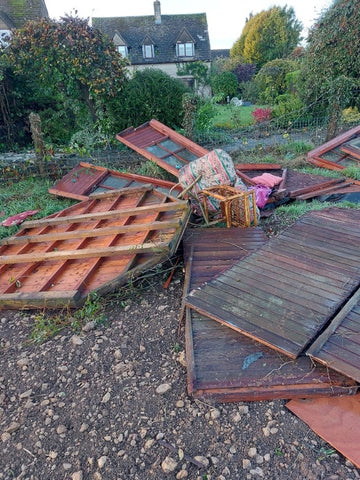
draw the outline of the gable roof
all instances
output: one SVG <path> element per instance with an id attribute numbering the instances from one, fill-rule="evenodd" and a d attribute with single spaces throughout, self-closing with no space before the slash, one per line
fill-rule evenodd
<path id="1" fill-rule="evenodd" d="M 113 39 L 116 33 L 125 41 L 128 48 L 129 55 L 129 59 L 133 65 L 146 63 L 153 64 L 178 62 L 183 60 L 176 55 L 175 45 L 182 41 L 186 32 L 186 41 L 194 41 L 195 45 L 195 55 L 190 59 L 194 61 L 210 61 L 211 57 L 210 43 L 209 38 L 206 13 L 199 13 L 197 14 L 167 15 L 161 15 L 161 22 L 156 24 L 155 15 L 147 16 L 115 17 L 96 17 L 92 19 L 93 27 L 98 28 L 102 33 L 106 34 L 109 38 Z M 154 47 L 155 57 L 150 59 L 143 59 L 142 46 L 145 39 L 151 38 L 154 43 Z"/>
<path id="2" fill-rule="evenodd" d="M 32 20 L 49 17 L 46 5 L 44 0 L 24 0 L 20 2 L 15 0 L 2 0 L 0 8 L 0 17 L 9 28 L 21 28 L 27 21 Z"/>

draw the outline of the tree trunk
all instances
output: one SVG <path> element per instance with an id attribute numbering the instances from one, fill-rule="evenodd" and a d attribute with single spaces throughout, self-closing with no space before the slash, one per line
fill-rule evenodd
<path id="1" fill-rule="evenodd" d="M 341 108 L 339 102 L 336 101 L 332 103 L 332 105 L 331 112 L 327 129 L 326 142 L 330 140 L 336 136 L 338 129 L 339 121 L 341 113 Z"/>

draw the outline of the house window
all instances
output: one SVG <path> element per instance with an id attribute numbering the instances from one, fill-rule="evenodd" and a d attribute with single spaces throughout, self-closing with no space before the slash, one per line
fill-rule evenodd
<path id="1" fill-rule="evenodd" d="M 9 30 L 4 30 L 0 29 L 0 46 L 4 46 L 5 47 L 9 45 L 9 43 L 11 36 L 11 31 Z"/>
<path id="2" fill-rule="evenodd" d="M 129 57 L 128 56 L 128 50 L 127 46 L 119 45 L 117 47 L 118 52 L 125 58 Z"/>
<path id="3" fill-rule="evenodd" d="M 177 56 L 182 57 L 193 57 L 194 55 L 194 43 L 190 42 L 186 42 L 188 43 L 178 43 L 176 46 L 177 52 Z"/>
<path id="4" fill-rule="evenodd" d="M 145 59 L 149 59 L 154 58 L 154 47 L 151 43 L 151 45 L 144 45 L 142 46 L 143 52 L 143 58 Z"/>

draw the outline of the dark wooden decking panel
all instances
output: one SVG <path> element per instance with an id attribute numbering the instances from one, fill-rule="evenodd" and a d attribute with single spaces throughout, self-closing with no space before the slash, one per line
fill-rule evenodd
<path id="1" fill-rule="evenodd" d="M 116 137 L 119 141 L 140 154 L 149 160 L 153 161 L 166 170 L 175 176 L 178 176 L 178 170 L 190 161 L 200 157 L 208 153 L 207 150 L 178 133 L 156 120 L 153 119 L 136 128 L 129 128 L 117 134 Z M 172 148 L 168 148 L 164 145 L 167 141 L 172 144 Z"/>
<path id="2" fill-rule="evenodd" d="M 300 355 L 332 318 L 336 311 L 343 304 L 356 288 L 360 281 L 360 252 L 353 248 L 360 233 L 360 211 L 333 208 L 325 211 L 311 212 L 305 215 L 286 231 L 212 281 L 193 291 L 187 296 L 187 305 L 212 318 L 293 358 Z M 325 228 L 326 234 L 323 242 L 317 241 Z M 308 285 L 314 286 L 313 294 L 309 293 Z M 338 245 L 341 237 L 343 246 Z M 331 296 L 326 290 L 331 288 Z"/>
<path id="3" fill-rule="evenodd" d="M 24 228 L 13 237 L 3 239 L 0 243 L 0 308 L 24 308 L 76 306 L 85 300 L 88 294 L 92 292 L 104 293 L 126 282 L 130 276 L 135 276 L 146 268 L 150 268 L 174 253 L 185 229 L 190 212 L 187 203 L 165 195 L 148 187 L 144 186 L 137 189 L 124 190 L 103 194 L 99 194 L 47 218 L 23 223 Z M 99 230 L 99 235 L 94 235 L 95 230 Z"/>
<path id="4" fill-rule="evenodd" d="M 58 182 L 47 191 L 52 194 L 78 200 L 87 200 L 90 194 L 122 189 L 125 188 L 135 188 L 145 185 L 151 185 L 162 193 L 168 194 L 172 189 L 172 193 L 175 197 L 182 189 L 180 186 L 172 182 L 140 175 L 129 173 L 125 173 L 119 172 L 102 167 L 83 162 L 81 162 L 69 172 Z"/>
<path id="5" fill-rule="evenodd" d="M 319 395 L 335 395 L 352 394 L 356 392 L 355 382 L 320 365 L 315 366 L 305 355 L 293 360 L 215 321 L 187 306 L 186 311 L 186 348 L 188 384 L 188 392 L 195 397 L 203 397 L 222 402 L 265 400 L 280 398 L 300 398 Z M 251 228 L 247 229 L 188 229 L 183 240 L 187 282 L 189 289 L 199 287 L 213 276 L 220 275 L 235 262 L 240 260 L 250 252 L 260 248 L 267 239 L 261 229 Z"/>
<path id="6" fill-rule="evenodd" d="M 307 353 L 311 358 L 320 362 L 331 368 L 352 378 L 360 383 L 360 290 L 359 288 L 348 301 L 326 329 L 308 350 Z"/>

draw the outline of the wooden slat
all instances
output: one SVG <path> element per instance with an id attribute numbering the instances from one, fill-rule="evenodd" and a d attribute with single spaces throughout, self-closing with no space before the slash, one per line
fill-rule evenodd
<path id="1" fill-rule="evenodd" d="M 78 250 L 70 250 L 42 253 L 43 254 L 36 253 L 17 255 L 2 255 L 0 258 L 0 264 L 9 264 L 24 263 L 59 260 L 65 260 L 84 258 L 104 257 L 124 255 L 140 251 L 143 253 L 147 252 L 158 253 L 163 252 L 168 250 L 168 246 L 167 242 L 161 242 L 157 245 L 150 243 L 129 245 L 116 247 L 100 248 L 85 248 Z"/>
<path id="2" fill-rule="evenodd" d="M 79 223 L 100 220 L 102 220 L 134 215 L 141 215 L 141 214 L 155 211 L 160 212 L 183 210 L 187 210 L 187 202 L 184 201 L 178 202 L 173 201 L 165 204 L 155 204 L 134 208 L 103 212 L 99 212 L 82 215 L 72 216 L 66 217 L 66 221 L 69 223 Z M 57 225 L 64 222 L 64 218 L 60 217 L 53 218 L 48 218 L 25 222 L 22 224 L 24 228 L 33 228 L 38 226 L 51 225 Z"/>
<path id="3" fill-rule="evenodd" d="M 355 210 L 343 212 L 337 208 L 329 210 L 328 215 L 337 219 L 332 224 L 324 213 L 312 212 L 305 215 L 307 223 L 300 220 L 288 230 L 293 238 L 287 238 L 287 231 L 273 239 L 265 246 L 235 265 L 224 274 L 198 289 L 191 291 L 187 298 L 187 305 L 212 318 L 293 358 L 297 357 L 309 344 L 327 323 L 358 284 L 360 280 L 360 252 L 353 249 L 348 253 L 347 240 L 351 246 L 360 233 L 360 212 Z M 353 232 L 342 237 L 342 250 L 338 244 L 332 250 L 330 241 L 320 245 L 307 229 L 310 220 L 313 228 L 317 228 L 319 232 L 326 227 L 332 226 L 335 234 L 350 226 Z M 307 290 L 308 283 L 314 282 L 314 278 L 325 286 L 329 284 L 332 289 L 332 296 L 320 289 L 315 290 L 316 295 L 308 295 Z M 283 271 L 287 272 L 288 285 L 281 287 Z M 270 283 L 268 272 L 272 272 L 273 277 Z M 279 278 L 276 282 L 276 272 Z M 278 292 L 276 287 L 279 282 Z"/>
<path id="4" fill-rule="evenodd" d="M 94 230 L 76 230 L 65 232 L 61 232 L 46 234 L 32 235 L 16 236 L 10 237 L 0 240 L 0 245 L 10 245 L 32 243 L 41 243 L 49 241 L 67 240 L 77 238 L 86 238 L 117 235 L 123 233 L 157 230 L 162 230 L 174 228 L 178 227 L 178 221 L 174 220 L 165 222 L 157 221 L 146 224 L 129 224 L 112 227 L 95 228 Z"/>
<path id="5" fill-rule="evenodd" d="M 360 342 L 358 341 L 360 337 L 360 323 L 356 324 L 352 323 L 351 318 L 351 313 L 355 308 L 360 309 L 360 287 L 346 303 L 332 320 L 329 325 L 307 350 L 306 354 L 313 359 L 330 366 L 334 369 L 360 382 Z M 341 337 L 341 343 L 337 340 Z"/>

